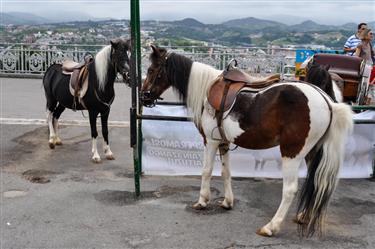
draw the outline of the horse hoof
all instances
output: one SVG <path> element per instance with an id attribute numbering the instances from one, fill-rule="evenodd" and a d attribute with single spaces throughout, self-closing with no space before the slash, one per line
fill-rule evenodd
<path id="1" fill-rule="evenodd" d="M 230 210 L 233 209 L 233 204 L 229 204 L 224 200 L 222 201 L 218 201 L 219 206 L 224 209 L 226 210 Z"/>
<path id="2" fill-rule="evenodd" d="M 101 159 L 99 158 L 92 158 L 92 162 L 97 164 L 100 163 L 101 163 Z"/>
<path id="3" fill-rule="evenodd" d="M 296 218 L 293 218 L 293 222 L 297 224 L 301 224 L 299 225 L 303 224 L 303 221 L 298 219 L 298 217 L 294 217 Z"/>
<path id="4" fill-rule="evenodd" d="M 195 203 L 192 207 L 193 209 L 198 210 L 202 210 L 206 208 L 206 204 L 205 206 L 198 202 L 199 203 Z"/>
<path id="5" fill-rule="evenodd" d="M 115 157 L 112 155 L 106 155 L 106 159 L 109 160 L 115 160 Z"/>
<path id="6" fill-rule="evenodd" d="M 61 146 L 63 144 L 61 140 L 60 141 L 56 141 L 56 143 L 54 143 L 58 146 Z"/>
<path id="7" fill-rule="evenodd" d="M 272 231 L 271 231 L 268 229 L 264 227 L 261 228 L 256 231 L 256 235 L 257 234 L 261 236 L 267 237 L 271 237 L 273 236 Z"/>
<path id="8" fill-rule="evenodd" d="M 300 219 L 302 218 L 295 217 L 293 220 L 293 222 L 299 225 L 303 225 L 308 224 L 308 221 L 306 220 Z"/>
<path id="9" fill-rule="evenodd" d="M 298 214 L 293 220 L 293 222 L 295 222 L 297 224 L 301 225 L 308 224 L 308 220 L 305 218 L 304 220 L 303 215 L 303 213 L 302 212 Z"/>
<path id="10" fill-rule="evenodd" d="M 51 142 L 49 142 L 49 145 L 50 149 L 55 149 L 55 144 Z"/>

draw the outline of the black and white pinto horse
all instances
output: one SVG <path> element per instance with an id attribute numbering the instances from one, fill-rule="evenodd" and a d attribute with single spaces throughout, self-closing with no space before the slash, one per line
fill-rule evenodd
<path id="1" fill-rule="evenodd" d="M 329 66 L 325 66 L 321 65 L 318 64 L 313 61 L 308 63 L 306 69 L 306 82 L 308 82 L 319 87 L 320 88 L 329 95 L 332 99 L 333 100 L 337 102 L 343 102 L 343 95 L 341 90 L 340 89 L 339 85 L 342 80 L 338 75 L 334 75 L 335 77 L 333 78 L 331 73 L 327 70 L 329 70 Z"/>
<path id="2" fill-rule="evenodd" d="M 97 53 L 92 63 L 88 64 L 88 88 L 86 93 L 80 101 L 75 100 L 69 89 L 70 76 L 62 73 L 62 64 L 54 64 L 49 67 L 44 75 L 43 82 L 47 104 L 46 104 L 48 113 L 47 119 L 49 130 L 49 144 L 52 149 L 57 145 L 61 145 L 62 143 L 58 135 L 58 121 L 63 111 L 67 108 L 77 110 L 88 110 L 91 130 L 92 144 L 92 160 L 97 163 L 101 162 L 97 147 L 97 138 L 98 134 L 96 124 L 96 120 L 99 113 L 100 113 L 102 128 L 102 133 L 104 140 L 103 148 L 104 148 L 105 157 L 110 160 L 115 159 L 109 145 L 108 132 L 108 119 L 110 112 L 110 107 L 115 97 L 114 84 L 118 72 L 123 76 L 124 82 L 128 83 L 129 61 L 130 40 L 116 39 L 111 41 L 111 45 L 106 46 Z"/>
<path id="3" fill-rule="evenodd" d="M 342 103 L 334 103 L 324 92 L 308 83 L 290 82 L 275 84 L 257 93 L 249 91 L 243 91 L 238 94 L 231 108 L 223 114 L 222 127 L 226 139 L 223 138 L 218 130 L 218 123 L 215 119 L 215 111 L 207 101 L 207 93 L 217 78 L 222 72 L 202 63 L 194 62 L 188 58 L 175 53 L 169 53 L 165 49 L 152 46 L 153 51 L 150 57 L 151 65 L 148 70 L 142 89 L 144 100 L 143 104 L 150 107 L 168 87 L 172 87 L 176 89 L 191 111 L 195 124 L 202 135 L 205 146 L 204 151 L 204 162 L 200 194 L 198 202 L 192 206 L 197 209 L 205 208 L 210 200 L 210 181 L 214 163 L 215 155 L 218 149 L 228 147 L 230 143 L 251 149 L 264 149 L 279 145 L 282 157 L 283 186 L 281 203 L 276 213 L 269 223 L 259 229 L 257 233 L 264 236 L 272 236 L 278 232 L 298 189 L 298 170 L 301 163 L 307 157 L 308 174 L 300 196 L 297 220 L 302 235 L 311 236 L 316 230 L 321 231 L 328 203 L 338 181 L 337 176 L 344 157 L 344 146 L 347 135 L 351 132 L 353 125 L 351 108 L 347 105 Z M 229 164 L 229 153 L 223 152 L 222 159 L 222 176 L 224 180 L 224 199 L 221 206 L 227 209 L 233 208 L 234 200 L 231 184 L 231 176 Z"/>

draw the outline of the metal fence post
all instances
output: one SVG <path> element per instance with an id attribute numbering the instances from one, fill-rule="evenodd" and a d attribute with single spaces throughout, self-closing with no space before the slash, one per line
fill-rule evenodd
<path id="1" fill-rule="evenodd" d="M 139 0 L 137 0 L 136 9 L 136 40 L 137 48 L 136 46 L 137 58 L 137 90 L 138 88 L 137 94 L 137 98 L 138 108 L 137 116 L 138 118 L 141 114 L 142 116 L 143 109 L 143 105 L 140 101 L 140 93 L 142 85 L 142 77 L 141 46 L 140 24 L 140 19 Z M 141 176 L 142 170 L 142 145 L 143 141 L 142 126 L 142 119 L 138 119 L 137 133 L 138 159 L 138 175 Z"/>
<path id="2" fill-rule="evenodd" d="M 139 27 L 140 23 L 139 16 L 139 0 L 131 0 L 130 4 L 131 14 L 130 22 L 131 26 L 131 66 L 132 70 L 130 72 L 132 87 L 132 105 L 130 110 L 131 118 L 130 122 L 131 142 L 131 146 L 133 149 L 134 177 L 135 187 L 135 193 L 136 197 L 140 196 L 140 177 L 141 173 L 140 164 L 140 155 L 139 148 L 140 138 L 139 130 L 141 129 L 138 121 L 137 120 L 137 111 L 141 108 L 137 106 L 139 105 L 138 100 L 140 81 L 140 70 L 141 72 L 140 63 L 140 32 Z"/>

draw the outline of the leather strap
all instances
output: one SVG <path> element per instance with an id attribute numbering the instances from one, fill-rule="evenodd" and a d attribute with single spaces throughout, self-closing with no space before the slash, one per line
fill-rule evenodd
<path id="1" fill-rule="evenodd" d="M 214 113 L 217 121 L 218 129 L 221 136 L 222 140 L 223 143 L 227 143 L 229 142 L 226 137 L 224 131 L 222 127 L 222 122 L 223 118 L 225 101 L 228 93 L 229 87 L 229 86 L 231 82 L 227 80 L 224 80 L 225 84 L 225 89 L 224 87 L 223 95 L 221 99 L 220 109 Z"/>

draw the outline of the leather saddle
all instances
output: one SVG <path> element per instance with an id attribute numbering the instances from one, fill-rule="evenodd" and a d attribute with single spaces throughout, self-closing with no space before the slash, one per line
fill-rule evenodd
<path id="1" fill-rule="evenodd" d="M 88 66 L 93 60 L 92 56 L 87 56 L 84 61 L 80 62 L 80 63 L 69 60 L 67 60 L 63 61 L 62 66 L 62 73 L 68 75 L 70 75 L 70 82 L 69 86 L 71 94 L 75 97 L 82 98 L 85 94 L 87 90 L 88 86 Z"/>
<path id="2" fill-rule="evenodd" d="M 224 71 L 216 80 L 209 91 L 208 96 L 208 101 L 213 108 L 217 111 L 225 112 L 231 107 L 238 93 L 245 87 L 254 92 L 260 91 L 275 83 L 280 82 L 280 74 L 274 74 L 267 77 L 261 78 L 254 78 L 249 75 L 240 69 L 236 68 L 232 68 Z"/>

